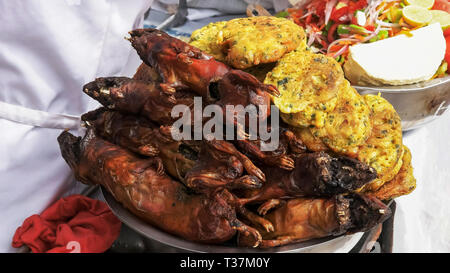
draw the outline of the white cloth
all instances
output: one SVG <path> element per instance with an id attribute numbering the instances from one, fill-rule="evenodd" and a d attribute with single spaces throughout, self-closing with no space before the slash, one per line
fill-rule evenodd
<path id="1" fill-rule="evenodd" d="M 0 252 L 12 252 L 11 242 L 14 232 L 26 217 L 41 212 L 62 195 L 77 192 L 70 170 L 60 155 L 59 147 L 56 139 L 62 128 L 77 129 L 79 122 L 76 118 L 81 114 L 99 105 L 81 91 L 82 85 L 100 76 L 131 75 L 139 63 L 136 53 L 124 38 L 129 30 L 141 26 L 144 14 L 151 4 L 151 0 L 62 0 L 32 1 L 18 0 L 14 1 L 0 0 L 0 113 Z"/>

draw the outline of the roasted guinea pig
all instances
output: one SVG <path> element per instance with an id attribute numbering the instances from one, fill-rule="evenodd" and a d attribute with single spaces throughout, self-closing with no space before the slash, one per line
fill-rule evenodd
<path id="1" fill-rule="evenodd" d="M 137 53 L 146 64 L 156 70 L 164 82 L 163 87 L 173 92 L 177 89 L 191 89 L 198 94 L 208 99 L 208 93 L 210 84 L 216 82 L 231 70 L 228 66 L 220 62 L 215 61 L 213 57 L 186 43 L 180 40 L 170 36 L 164 32 L 154 29 L 137 29 L 130 32 L 131 37 L 130 40 Z"/>
<path id="2" fill-rule="evenodd" d="M 194 142 L 190 142 L 189 145 L 181 141 L 175 141 L 171 136 L 170 127 L 166 126 L 158 126 L 144 117 L 113 111 L 103 108 L 98 109 L 84 114 L 81 118 L 85 123 L 87 128 L 92 128 L 97 135 L 108 141 L 121 146 L 138 154 L 151 157 L 156 157 L 161 160 L 166 172 L 179 180 L 183 181 L 186 172 L 192 168 L 198 158 L 198 154 L 200 149 Z"/>
<path id="3" fill-rule="evenodd" d="M 172 109 L 175 105 L 180 104 L 192 107 L 194 102 L 194 95 L 187 90 L 180 91 L 173 94 L 164 92 L 157 83 L 150 82 L 132 79 L 124 77 L 103 77 L 86 84 L 83 88 L 83 92 L 99 102 L 104 106 L 109 109 L 143 116 L 161 125 L 171 125 L 180 117 L 172 118 L 171 113 Z"/>
<path id="4" fill-rule="evenodd" d="M 279 92 L 274 86 L 261 83 L 259 80 L 252 75 L 243 71 L 230 69 L 227 65 L 217 61 L 211 56 L 190 45 L 163 32 L 155 29 L 138 29 L 130 32 L 131 37 L 130 40 L 132 44 L 145 64 L 154 69 L 160 76 L 162 83 L 160 83 L 161 88 L 168 93 L 174 93 L 179 90 L 190 90 L 203 97 L 207 104 L 214 103 L 224 108 L 228 105 L 241 106 L 255 105 L 257 107 L 262 107 L 266 110 L 257 113 L 265 119 L 270 113 L 270 94 L 277 96 Z"/>
<path id="5" fill-rule="evenodd" d="M 350 192 L 355 191 L 376 178 L 376 171 L 367 165 L 355 159 L 342 156 L 333 157 L 323 152 L 316 152 L 314 153 L 306 153 L 299 156 L 296 161 L 294 170 L 290 171 L 268 167 L 262 169 L 267 175 L 265 184 L 261 189 L 244 192 L 244 198 L 239 199 L 241 203 L 256 203 L 267 202 L 262 205 L 259 210 L 260 214 L 265 214 L 274 204 L 280 204 L 272 199 L 299 197 L 321 197 Z"/>
<path id="6" fill-rule="evenodd" d="M 190 194 L 183 185 L 163 173 L 159 173 L 152 158 L 140 158 L 122 148 L 95 136 L 94 130 L 89 129 L 84 137 L 76 137 L 65 131 L 58 138 L 62 155 L 75 174 L 76 178 L 82 182 L 102 185 L 120 202 L 134 214 L 157 227 L 188 240 L 206 243 L 222 243 L 232 238 L 237 230 L 255 238 L 256 245 L 261 237 L 257 231 L 241 223 L 236 217 L 235 210 L 231 205 L 232 195 L 225 191 L 218 191 L 214 194 L 206 195 Z"/>
<path id="7" fill-rule="evenodd" d="M 262 242 L 259 246 L 263 248 L 273 247 L 332 235 L 337 236 L 345 233 L 349 234 L 357 232 L 363 232 L 369 230 L 390 217 L 391 213 L 390 208 L 376 198 L 357 194 L 342 194 L 327 198 L 299 198 L 286 201 L 283 206 L 276 209 L 265 216 L 265 219 L 271 222 L 274 228 L 273 232 L 267 232 L 264 228 L 257 227 L 263 238 Z M 253 238 L 240 234 L 238 241 L 239 245 L 244 246 L 250 246 L 254 245 Z"/>
<path id="8" fill-rule="evenodd" d="M 265 180 L 265 174 L 253 164 L 251 160 L 237 150 L 234 145 L 226 141 L 213 140 L 195 141 L 176 141 L 171 137 L 170 127 L 166 126 L 158 127 L 145 118 L 108 110 L 103 107 L 82 115 L 81 119 L 85 122 L 86 126 L 95 130 L 96 134 L 107 140 L 139 154 L 152 157 L 157 156 L 156 160 L 160 160 L 168 174 L 181 181 L 194 191 L 205 192 L 219 188 L 259 188 Z"/>

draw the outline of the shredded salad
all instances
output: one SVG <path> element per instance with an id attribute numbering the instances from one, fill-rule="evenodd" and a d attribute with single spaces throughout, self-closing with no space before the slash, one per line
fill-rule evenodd
<path id="1" fill-rule="evenodd" d="M 407 22 L 403 13 L 403 9 L 409 4 L 401 0 L 313 0 L 302 6 L 296 6 L 278 14 L 277 16 L 287 17 L 292 19 L 295 23 L 301 26 L 305 29 L 307 36 L 307 44 L 313 51 L 322 53 L 335 58 L 342 64 L 345 62 L 350 46 L 359 43 L 368 43 L 392 37 L 400 34 L 411 35 L 410 31 L 423 27 L 425 25 L 415 25 Z M 449 46 L 450 36 L 450 27 L 443 30 L 447 41 L 447 51 L 446 58 L 438 72 L 440 77 L 450 68 L 446 65 L 450 62 L 450 50 Z M 448 12 L 448 0 L 435 0 L 435 4 L 432 8 Z"/>

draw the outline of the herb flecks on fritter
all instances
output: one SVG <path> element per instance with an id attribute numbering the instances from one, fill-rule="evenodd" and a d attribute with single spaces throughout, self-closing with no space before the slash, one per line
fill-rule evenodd
<path id="1" fill-rule="evenodd" d="M 282 119 L 287 123 L 293 126 L 302 126 L 306 127 L 312 125 L 319 127 L 323 127 L 325 121 L 326 113 L 333 111 L 336 105 L 338 97 L 338 93 L 344 82 L 344 77 L 342 69 L 334 59 L 321 54 L 315 54 L 301 49 L 297 49 L 282 57 L 272 71 L 267 74 L 264 83 L 275 85 L 282 95 L 278 97 L 273 97 L 273 102 L 280 110 Z"/>
<path id="2" fill-rule="evenodd" d="M 364 190 L 375 190 L 382 186 L 385 182 L 390 181 L 398 173 L 402 163 L 403 151 L 401 121 L 399 115 L 388 101 L 380 96 L 376 95 L 364 95 L 363 97 L 372 112 L 372 125 L 373 127 L 371 135 L 364 145 L 362 145 L 359 149 L 357 158 L 363 162 L 367 163 L 377 171 L 378 178 L 366 186 Z"/>
<path id="3" fill-rule="evenodd" d="M 371 111 L 365 101 L 354 88 L 351 87 L 348 81 L 345 81 L 345 87 L 340 90 L 337 104 L 334 110 L 328 113 L 325 118 L 324 126 L 320 128 L 314 127 L 310 129 L 312 134 L 316 137 L 318 137 L 333 151 L 339 154 L 344 154 L 349 156 L 353 156 L 357 154 L 359 146 L 364 144 L 369 137 L 372 131 L 371 119 L 370 118 Z"/>
<path id="4" fill-rule="evenodd" d="M 251 67 L 259 64 L 275 62 L 285 54 L 299 47 L 300 45 L 305 44 L 305 33 L 303 29 L 288 19 L 269 16 L 256 16 L 247 18 L 239 18 L 224 22 L 219 22 L 213 23 L 193 32 L 191 37 L 190 44 L 212 55 L 218 59 L 236 68 L 243 69 Z"/>
<path id="5" fill-rule="evenodd" d="M 413 168 L 411 162 L 411 153 L 409 149 L 403 145 L 404 153 L 402 160 L 403 162 L 402 166 L 397 174 L 392 180 L 387 182 L 377 190 L 372 192 L 366 192 L 367 195 L 376 197 L 381 200 L 388 200 L 404 195 L 411 193 L 416 187 L 416 180 L 413 174 Z"/>
<path id="6" fill-rule="evenodd" d="M 194 46 L 207 53 L 213 56 L 217 60 L 221 61 L 225 61 L 226 56 L 223 52 L 219 43 L 217 43 L 217 35 L 223 28 L 227 22 L 223 21 L 217 22 L 211 23 L 200 29 L 195 30 L 191 35 L 189 43 Z"/>
<path id="7" fill-rule="evenodd" d="M 364 101 L 369 110 L 369 114 L 360 112 L 358 122 L 362 128 L 352 127 L 345 119 L 345 113 L 342 117 L 344 122 L 333 127 L 318 129 L 314 127 L 306 127 L 293 129 L 299 139 L 301 139 L 308 149 L 314 151 L 327 151 L 354 157 L 374 168 L 377 172 L 377 179 L 365 186 L 362 191 L 375 191 L 388 181 L 392 180 L 399 170 L 403 163 L 402 161 L 403 151 L 401 123 L 400 118 L 390 103 L 380 96 L 374 95 L 369 95 L 361 96 L 357 95 Z M 348 145 L 350 140 L 355 140 L 358 133 L 362 136 L 369 136 L 363 141 L 364 137 L 358 139 L 362 142 L 358 145 Z M 346 117 L 351 121 L 353 114 L 359 114 L 353 112 Z M 334 113 L 329 113 L 326 119 L 330 120 Z M 363 121 L 369 122 L 370 125 L 365 126 Z M 319 136 L 316 132 L 322 132 L 323 134 Z M 335 108 L 339 111 L 339 105 Z M 368 132 L 367 128 L 372 128 Z"/>

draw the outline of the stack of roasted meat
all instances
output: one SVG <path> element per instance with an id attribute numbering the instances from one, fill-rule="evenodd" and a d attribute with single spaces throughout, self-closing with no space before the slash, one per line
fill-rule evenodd
<path id="1" fill-rule="evenodd" d="M 85 137 L 76 137 L 65 131 L 58 138 L 63 156 L 81 182 L 101 185 L 129 210 L 152 225 L 183 238 L 197 242 L 217 244 L 232 240 L 240 246 L 257 247 L 273 247 L 320 237 L 368 230 L 389 217 L 390 209 L 375 197 L 355 192 L 376 178 L 376 170 L 353 158 L 309 151 L 300 139 L 282 123 L 270 130 L 279 130 L 279 145 L 274 151 L 262 151 L 261 146 L 262 140 L 245 138 L 230 141 L 215 139 L 191 140 L 173 140 L 171 128 L 176 119 L 171 116 L 171 110 L 176 105 L 183 104 L 193 108 L 194 96 L 202 97 L 204 106 L 214 104 L 225 110 L 227 105 L 254 105 L 268 111 L 258 111 L 259 118 L 266 119 L 270 114 L 270 97 L 280 94 L 275 87 L 261 83 L 257 78 L 243 71 L 233 69 L 186 43 L 155 29 L 132 30 L 130 41 L 143 61 L 133 78 L 117 77 L 100 78 L 84 86 L 84 92 L 101 103 L 104 107 L 83 115 L 82 119 L 87 129 Z M 236 135 L 247 135 L 247 127 L 235 125 Z"/>

